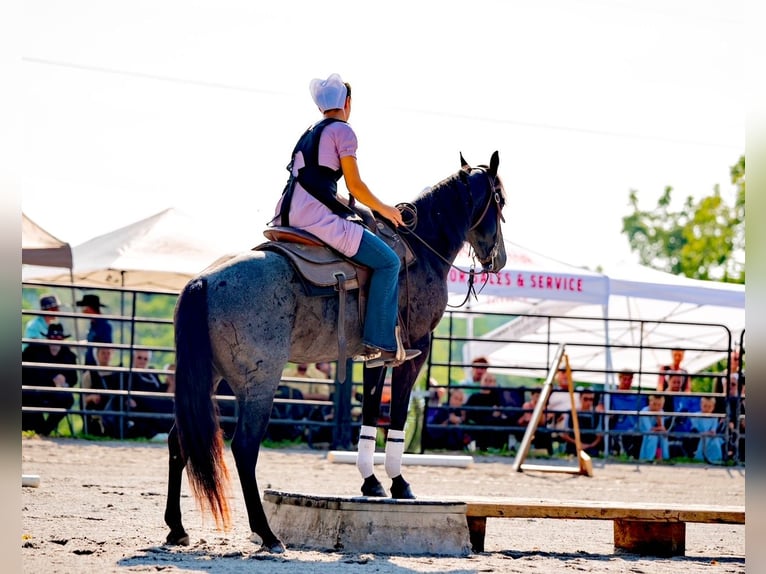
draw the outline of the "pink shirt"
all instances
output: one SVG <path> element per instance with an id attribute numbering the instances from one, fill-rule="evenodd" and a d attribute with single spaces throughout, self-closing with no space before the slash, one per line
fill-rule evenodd
<path id="1" fill-rule="evenodd" d="M 296 182 L 290 207 L 289 218 L 290 225 L 312 233 L 348 257 L 357 254 L 363 233 L 363 226 L 340 217 L 306 191 L 300 184 Z M 356 157 L 357 139 L 352 127 L 345 122 L 333 122 L 324 128 L 320 137 L 318 158 L 319 164 L 335 170 L 340 169 L 340 158 L 348 156 Z M 293 167 L 293 175 L 297 175 L 298 170 L 306 164 L 301 153 L 297 153 Z M 275 213 L 279 214 L 281 208 L 282 198 L 279 199 Z"/>

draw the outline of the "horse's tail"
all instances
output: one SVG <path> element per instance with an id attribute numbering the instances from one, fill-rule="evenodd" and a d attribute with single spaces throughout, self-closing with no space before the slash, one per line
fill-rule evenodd
<path id="1" fill-rule="evenodd" d="M 175 316 L 176 365 L 175 418 L 182 452 L 187 458 L 187 473 L 194 496 L 202 509 L 209 507 L 218 528 L 230 529 L 230 511 L 225 493 L 230 477 L 223 456 L 223 435 L 220 427 L 217 406 L 213 400 L 213 385 L 212 352 L 208 328 L 207 281 L 203 278 L 197 278 L 186 285 L 178 300 Z"/>

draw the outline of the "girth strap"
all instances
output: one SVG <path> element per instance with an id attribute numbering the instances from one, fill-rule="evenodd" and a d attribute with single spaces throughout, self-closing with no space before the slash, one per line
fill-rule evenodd
<path id="1" fill-rule="evenodd" d="M 339 301 L 337 325 L 338 346 L 337 377 L 339 383 L 345 382 L 346 376 L 346 348 L 347 344 L 345 330 L 346 285 L 346 278 L 344 272 L 340 271 L 334 274 L 338 283 Z"/>

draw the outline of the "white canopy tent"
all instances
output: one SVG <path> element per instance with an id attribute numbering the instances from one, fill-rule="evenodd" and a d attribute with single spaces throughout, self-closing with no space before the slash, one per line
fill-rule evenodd
<path id="1" fill-rule="evenodd" d="M 251 245 L 240 239 L 236 239 L 228 232 L 209 223 L 197 222 L 189 216 L 173 208 L 168 208 L 150 217 L 89 240 L 74 247 L 72 277 L 57 273 L 54 269 L 32 268 L 23 273 L 23 280 L 35 279 L 55 283 L 73 282 L 79 285 L 95 287 L 122 287 L 140 290 L 156 290 L 179 291 L 194 276 L 221 256 L 244 250 L 259 242 L 254 238 Z"/>
<path id="2" fill-rule="evenodd" d="M 72 269 L 72 251 L 69 243 L 60 240 L 42 228 L 22 213 L 22 265 L 32 265 Z"/>
<path id="3" fill-rule="evenodd" d="M 698 372 L 726 356 L 726 349 L 737 342 L 745 326 L 745 287 L 740 285 L 690 279 L 632 264 L 618 266 L 606 271 L 609 295 L 607 304 L 573 304 L 552 299 L 538 301 L 524 309 L 518 302 L 510 301 L 508 306 L 497 300 L 491 307 L 496 312 L 531 313 L 535 315 L 520 316 L 483 337 L 487 339 L 508 339 L 513 343 L 475 341 L 465 346 L 466 357 L 487 356 L 492 364 L 511 367 L 522 366 L 513 373 L 522 376 L 543 377 L 550 364 L 550 358 L 557 343 L 564 343 L 577 380 L 611 384 L 613 377 L 606 372 L 623 368 L 652 371 L 669 362 L 670 356 L 669 348 L 676 347 L 686 349 L 685 366 L 690 372 Z M 635 380 L 633 384 L 650 387 L 656 385 L 656 375 L 645 374 Z M 551 315 L 559 317 L 549 320 L 538 316 Z M 604 350 L 605 343 L 611 345 L 610 353 Z"/>

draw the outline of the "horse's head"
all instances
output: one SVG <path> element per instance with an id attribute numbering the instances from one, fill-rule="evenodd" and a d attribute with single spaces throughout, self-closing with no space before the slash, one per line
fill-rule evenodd
<path id="1" fill-rule="evenodd" d="M 469 233 L 466 239 L 473 249 L 484 271 L 496 272 L 503 268 L 506 262 L 506 252 L 502 233 L 501 222 L 505 221 L 502 212 L 504 206 L 506 202 L 506 197 L 502 182 L 497 172 L 499 163 L 499 156 L 496 150 L 491 157 L 489 165 L 480 165 L 476 167 L 471 167 L 460 154 L 462 177 L 466 180 L 468 192 L 471 197 L 471 213 Z"/>

